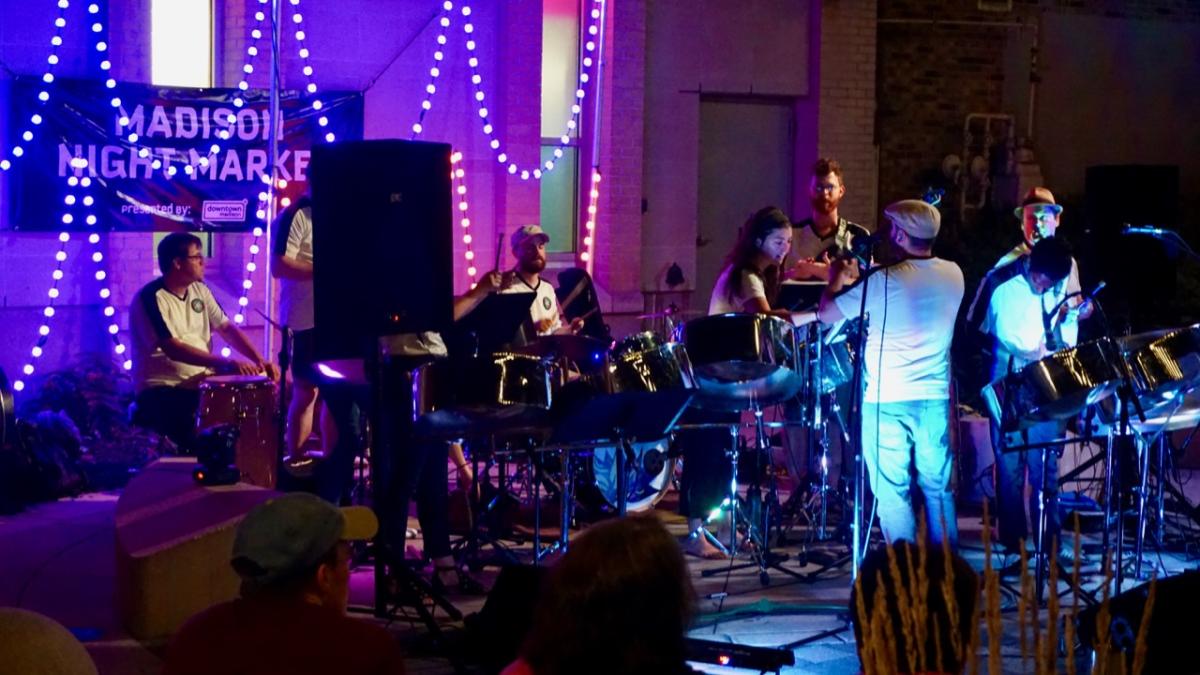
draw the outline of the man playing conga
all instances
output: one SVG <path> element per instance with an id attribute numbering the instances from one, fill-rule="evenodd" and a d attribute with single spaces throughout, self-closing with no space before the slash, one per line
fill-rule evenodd
<path id="1" fill-rule="evenodd" d="M 135 422 L 169 438 L 185 451 L 191 450 L 199 397 L 198 385 L 206 376 L 216 373 L 253 375 L 264 373 L 273 380 L 279 375 L 275 366 L 264 360 L 246 336 L 229 320 L 204 281 L 205 259 L 200 238 L 187 233 L 172 233 L 163 238 L 157 248 L 157 259 L 163 276 L 147 284 L 138 292 L 131 306 L 130 321 L 134 381 L 137 393 Z M 212 352 L 212 335 L 214 331 L 249 360 L 228 359 Z"/>

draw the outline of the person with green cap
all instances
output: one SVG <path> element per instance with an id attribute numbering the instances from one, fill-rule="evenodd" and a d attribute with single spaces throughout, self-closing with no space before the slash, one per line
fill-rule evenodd
<path id="1" fill-rule="evenodd" d="M 366 507 L 338 507 L 305 492 L 276 497 L 253 508 L 237 527 L 230 564 L 241 579 L 240 597 L 209 608 L 190 618 L 169 643 L 163 675 L 238 674 L 345 674 L 400 675 L 406 671 L 397 640 L 381 626 L 346 616 L 349 592 L 351 542 L 372 538 L 379 527 L 374 513 Z"/>

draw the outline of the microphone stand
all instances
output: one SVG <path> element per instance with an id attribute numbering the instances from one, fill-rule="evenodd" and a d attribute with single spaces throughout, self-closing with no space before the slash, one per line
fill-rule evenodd
<path id="1" fill-rule="evenodd" d="M 1124 571 L 1121 559 L 1124 534 L 1123 517 L 1120 493 L 1122 489 L 1121 478 L 1117 475 L 1120 470 L 1120 460 L 1119 453 L 1115 452 L 1115 443 L 1110 430 L 1110 437 L 1108 443 L 1108 460 L 1106 470 L 1106 490 L 1104 548 L 1106 552 L 1110 550 L 1110 535 L 1113 499 L 1116 495 L 1116 521 L 1115 525 L 1116 563 L 1115 580 L 1117 593 L 1121 591 L 1124 578 Z M 1130 370 L 1122 354 L 1119 365 L 1121 383 L 1118 388 L 1119 424 L 1118 436 L 1125 437 L 1130 435 L 1131 426 L 1129 408 L 1132 406 L 1139 420 L 1144 423 L 1146 419 L 1145 412 L 1135 389 Z M 1101 323 L 1104 339 L 1113 343 L 1120 355 L 1120 347 L 1116 344 L 1111 332 L 1111 325 L 1101 303 L 1093 299 Z"/>
<path id="2" fill-rule="evenodd" d="M 277 428 L 276 476 L 281 475 L 284 464 L 284 457 L 291 451 L 286 446 L 286 439 L 287 415 L 289 400 L 286 384 L 287 378 L 287 373 L 291 363 L 294 333 L 289 326 L 273 320 L 265 313 L 259 309 L 255 309 L 269 325 L 278 329 L 281 333 L 281 341 L 279 357 L 278 408 L 276 412 Z"/>

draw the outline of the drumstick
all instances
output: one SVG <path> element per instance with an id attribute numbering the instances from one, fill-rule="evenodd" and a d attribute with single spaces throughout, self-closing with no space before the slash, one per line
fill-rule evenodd
<path id="1" fill-rule="evenodd" d="M 499 271 L 500 267 L 502 252 L 503 248 L 504 234 L 503 228 L 502 227 L 497 230 L 495 252 L 495 264 L 492 270 Z"/>
<path id="2" fill-rule="evenodd" d="M 586 283 L 589 278 L 585 276 L 580 279 L 572 290 L 559 304 L 564 308 L 573 302 L 586 288 Z"/>
<path id="3" fill-rule="evenodd" d="M 575 318 L 582 320 L 585 320 L 589 318 L 593 315 L 600 311 L 600 308 L 597 304 L 597 306 L 580 316 Z"/>

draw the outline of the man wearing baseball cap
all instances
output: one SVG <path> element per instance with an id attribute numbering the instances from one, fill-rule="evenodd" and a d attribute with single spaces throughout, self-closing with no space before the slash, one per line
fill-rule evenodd
<path id="1" fill-rule="evenodd" d="M 379 524 L 374 514 L 365 507 L 338 508 L 312 494 L 296 493 L 276 497 L 252 509 L 237 528 L 230 564 L 241 579 L 240 598 L 213 606 L 191 618 L 174 637 L 167 652 L 164 675 L 224 673 L 287 674 L 369 673 L 403 674 L 405 670 L 399 647 L 393 637 L 382 627 L 346 616 L 349 586 L 350 542 L 374 537 Z"/>
<path id="2" fill-rule="evenodd" d="M 890 224 L 887 237 L 902 256 L 901 261 L 869 269 L 858 282 L 843 289 L 849 282 L 845 269 L 854 263 L 839 259 L 832 265 L 830 283 L 820 303 L 819 318 L 829 324 L 865 312 L 868 321 L 866 346 L 862 356 L 864 387 L 862 414 L 862 453 L 872 490 L 876 496 L 882 529 L 888 542 L 916 539 L 916 526 L 911 497 L 911 470 L 915 461 L 917 481 L 924 493 L 929 536 L 936 544 L 947 539 L 952 547 L 958 542 L 954 499 L 950 490 L 951 460 L 949 449 L 950 399 L 950 347 L 956 316 L 964 294 L 963 272 L 955 263 L 932 256 L 932 247 L 940 227 L 940 213 L 922 200 L 904 200 L 889 205 L 883 213 Z"/>
<path id="3" fill-rule="evenodd" d="M 555 290 L 549 282 L 542 283 L 541 275 L 547 264 L 545 246 L 551 239 L 538 224 L 526 224 L 517 228 L 510 236 L 510 247 L 516 262 L 515 269 L 502 274 L 495 270 L 483 276 L 478 285 L 455 302 L 455 319 L 460 318 L 470 312 L 490 293 L 535 293 L 534 301 L 530 308 L 532 325 L 538 336 L 578 333 L 584 323 L 582 319 L 573 320 L 568 324 L 564 324 Z"/>

